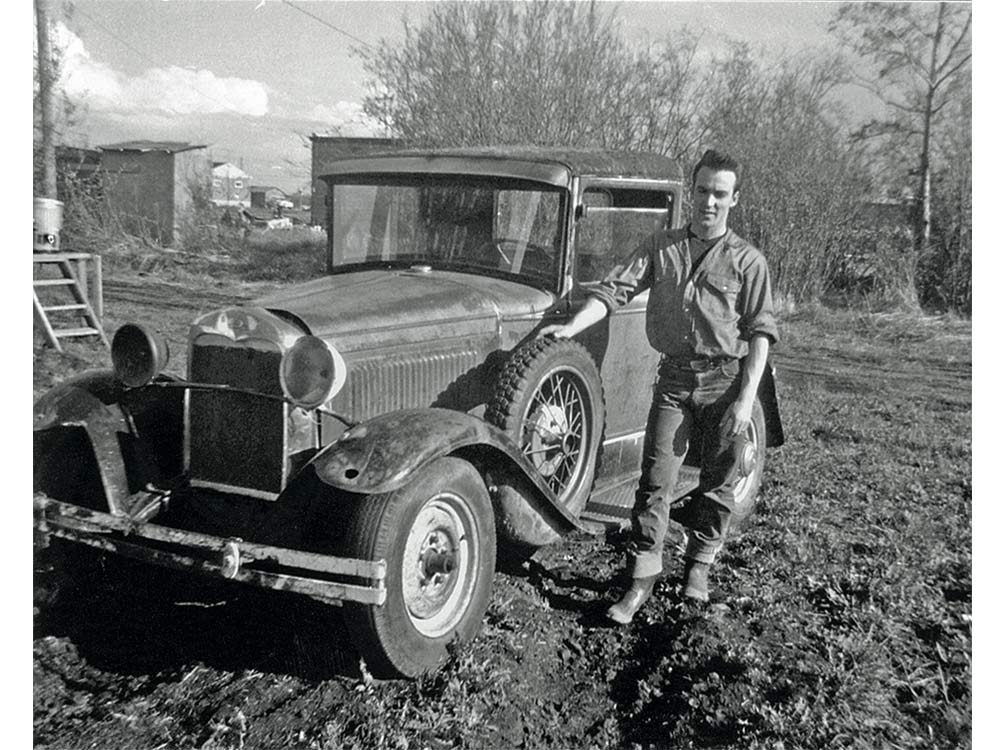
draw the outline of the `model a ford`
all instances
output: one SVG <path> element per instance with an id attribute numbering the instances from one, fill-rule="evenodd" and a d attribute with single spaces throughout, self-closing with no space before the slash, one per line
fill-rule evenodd
<path id="1" fill-rule="evenodd" d="M 442 663 L 450 640 L 473 638 L 489 601 L 498 547 L 524 555 L 573 531 L 596 531 L 629 518 L 656 359 L 644 333 L 645 294 L 572 341 L 536 336 L 542 326 L 568 319 L 597 281 L 658 227 L 681 225 L 682 174 L 674 161 L 658 155 L 520 149 L 399 152 L 333 163 L 326 175 L 327 274 L 246 305 L 205 314 L 190 327 L 186 376 L 167 374 L 163 341 L 143 326 L 126 324 L 114 334 L 111 371 L 94 371 L 72 378 L 43 395 L 34 408 L 35 525 L 38 542 L 80 551 L 83 545 L 153 563 L 300 594 L 339 605 L 358 652 L 374 673 L 416 675 Z M 770 373 L 763 382 L 741 467 L 737 516 L 745 517 L 753 508 L 763 470 L 765 446 L 782 440 Z M 696 484 L 698 455 L 691 453 L 677 492 L 679 499 Z"/>

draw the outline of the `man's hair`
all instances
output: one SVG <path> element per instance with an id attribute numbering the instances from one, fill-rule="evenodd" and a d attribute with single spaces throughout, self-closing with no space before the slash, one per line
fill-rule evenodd
<path id="1" fill-rule="evenodd" d="M 692 173 L 692 186 L 695 182 L 699 171 L 703 166 L 714 171 L 729 171 L 735 174 L 734 192 L 739 190 L 742 180 L 742 166 L 738 160 L 729 153 L 718 151 L 714 149 L 709 149 L 704 152 L 701 158 L 695 166 Z"/>

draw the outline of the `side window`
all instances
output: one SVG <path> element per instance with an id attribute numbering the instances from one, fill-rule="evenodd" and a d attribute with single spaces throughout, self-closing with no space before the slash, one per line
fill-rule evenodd
<path id="1" fill-rule="evenodd" d="M 618 264 L 624 261 L 636 247 L 649 240 L 655 231 L 670 224 L 674 207 L 674 193 L 658 190 L 627 188 L 592 187 L 586 189 L 582 197 L 583 209 L 576 226 L 576 281 L 581 284 L 600 281 Z"/>

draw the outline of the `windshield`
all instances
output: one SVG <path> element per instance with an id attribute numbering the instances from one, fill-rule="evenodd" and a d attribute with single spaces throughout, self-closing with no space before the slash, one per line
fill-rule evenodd
<path id="1" fill-rule="evenodd" d="M 435 268 L 520 277 L 529 283 L 555 289 L 557 282 L 566 191 L 526 181 L 449 176 L 420 176 L 351 178 L 351 182 L 332 185 L 332 243 L 334 271 L 354 264 L 425 265 Z"/>

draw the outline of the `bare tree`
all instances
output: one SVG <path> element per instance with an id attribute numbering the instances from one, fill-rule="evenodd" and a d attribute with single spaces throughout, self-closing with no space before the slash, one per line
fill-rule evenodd
<path id="1" fill-rule="evenodd" d="M 952 101 L 961 77 L 969 72 L 971 56 L 971 8 L 968 4 L 941 2 L 933 5 L 929 3 L 854 3 L 841 5 L 830 29 L 859 55 L 877 66 L 874 75 L 859 75 L 859 81 L 881 99 L 890 110 L 890 116 L 866 123 L 855 135 L 859 138 L 892 137 L 915 149 L 918 175 L 917 208 L 914 219 L 915 254 L 919 258 L 930 243 L 932 218 L 932 148 L 941 116 Z"/>
<path id="2" fill-rule="evenodd" d="M 850 251 L 850 232 L 869 183 L 856 149 L 852 150 L 845 136 L 848 129 L 833 93 L 847 76 L 841 59 L 820 54 L 770 57 L 744 43 L 732 43 L 724 54 L 708 64 L 707 103 L 701 110 L 705 133 L 702 143 L 739 154 L 746 166 L 740 204 L 733 214 L 734 227 L 766 253 L 780 297 L 789 302 L 817 299 L 827 288 L 844 254 Z"/>
<path id="3" fill-rule="evenodd" d="M 41 180 L 40 191 L 44 197 L 55 199 L 57 195 L 56 161 L 55 154 L 55 131 L 54 86 L 55 80 L 54 63 L 50 39 L 52 19 L 52 0 L 35 0 L 37 35 L 37 63 L 36 70 L 38 115 L 39 113 Z"/>
<path id="4" fill-rule="evenodd" d="M 710 80 L 709 71 L 698 61 L 700 37 L 682 28 L 667 38 L 638 56 L 630 85 L 631 89 L 624 98 L 631 109 L 622 113 L 624 120 L 633 123 L 634 134 L 629 141 L 629 147 L 671 155 L 683 163 L 692 163 L 700 156 L 697 152 L 709 128 L 701 115 L 708 104 L 709 88 L 706 84 Z"/>
<path id="5" fill-rule="evenodd" d="M 925 253 L 919 275 L 921 300 L 925 304 L 971 314 L 972 272 L 972 99 L 971 88 L 967 85 L 955 95 L 956 108 L 946 128 L 941 128 L 936 151 L 940 164 L 934 171 L 933 192 L 937 197 L 932 225 L 932 253 Z"/>
<path id="6" fill-rule="evenodd" d="M 688 147 L 684 137 L 694 117 L 685 107 L 696 40 L 689 36 L 655 51 L 636 52 L 622 39 L 614 12 L 598 5 L 561 0 L 541 0 L 532 3 L 488 2 L 440 3 L 419 28 L 406 25 L 402 44 L 381 43 L 373 52 L 361 52 L 374 92 L 364 100 L 365 111 L 399 137 L 412 142 L 445 145 L 494 145 L 515 143 L 614 148 L 637 148 L 664 151 Z"/>

